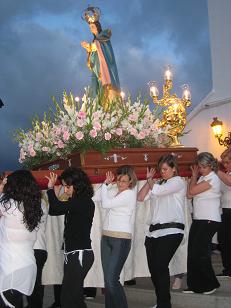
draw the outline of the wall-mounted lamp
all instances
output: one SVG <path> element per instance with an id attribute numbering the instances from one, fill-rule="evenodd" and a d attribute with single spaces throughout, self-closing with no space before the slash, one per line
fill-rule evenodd
<path id="1" fill-rule="evenodd" d="M 219 118 L 215 117 L 213 118 L 213 122 L 210 124 L 211 126 L 215 137 L 217 138 L 220 145 L 225 145 L 223 146 L 227 147 L 231 146 L 231 132 L 228 133 L 228 136 L 223 139 L 221 138 L 223 134 L 222 129 L 223 122 L 217 119 Z"/>

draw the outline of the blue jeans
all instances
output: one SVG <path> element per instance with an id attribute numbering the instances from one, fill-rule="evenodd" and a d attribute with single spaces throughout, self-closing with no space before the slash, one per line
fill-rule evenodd
<path id="1" fill-rule="evenodd" d="M 122 285 L 121 285 L 119 280 L 121 271 L 128 256 L 129 252 L 131 248 L 131 239 L 116 238 L 107 236 L 102 236 L 101 243 L 101 257 L 103 270 L 104 274 L 105 292 L 105 308 L 126 308 L 128 307 L 125 293 Z"/>

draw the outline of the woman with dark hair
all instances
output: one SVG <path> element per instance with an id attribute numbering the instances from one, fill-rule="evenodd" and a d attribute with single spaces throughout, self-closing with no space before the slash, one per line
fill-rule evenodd
<path id="1" fill-rule="evenodd" d="M 220 207 L 220 198 L 221 194 L 220 187 L 220 180 L 216 173 L 218 165 L 216 160 L 211 153 L 203 152 L 197 156 L 196 165 L 192 167 L 192 176 L 187 191 L 188 198 L 193 198 L 193 221 L 190 230 L 188 243 L 187 282 L 188 288 L 182 292 L 187 293 L 194 293 L 213 294 L 220 285 L 215 275 L 211 261 L 211 242 L 214 235 L 219 229 L 221 220 Z M 199 173 L 200 175 L 198 180 Z"/>
<path id="2" fill-rule="evenodd" d="M 61 293 L 61 308 L 83 308 L 87 307 L 84 301 L 84 297 L 83 286 L 84 280 L 94 261 L 94 255 L 91 246 L 91 242 L 90 235 L 95 207 L 93 200 L 92 202 L 93 192 L 93 188 L 86 173 L 79 168 L 68 168 L 60 175 L 60 180 L 64 188 L 64 191 L 69 198 L 67 201 L 61 201 L 57 198 L 53 188 L 58 177 L 53 173 L 50 174 L 48 185 L 49 190 L 47 191 L 50 207 L 49 214 L 54 216 L 65 215 L 64 240 L 64 252 L 65 258 L 64 271 L 64 275 Z"/>
<path id="3" fill-rule="evenodd" d="M 169 264 L 183 238 L 185 225 L 184 212 L 186 197 L 186 183 L 178 174 L 177 162 L 175 156 L 168 154 L 161 157 L 158 162 L 158 168 L 162 178 L 158 181 L 152 178 L 154 177 L 156 171 L 152 167 L 149 171 L 148 169 L 146 177 L 147 181 L 138 193 L 138 201 L 145 201 L 147 195 L 150 199 L 150 214 L 148 222 L 149 228 L 146 234 L 145 244 L 147 256 L 148 265 L 152 281 L 155 289 L 157 300 L 157 305 L 153 307 L 164 308 L 171 308 L 170 295 L 170 285 Z"/>
<path id="4" fill-rule="evenodd" d="M 131 246 L 132 235 L 134 226 L 136 201 L 137 192 L 135 188 L 137 180 L 135 172 L 131 166 L 124 165 L 118 168 L 116 172 L 116 176 L 117 188 L 112 195 L 110 193 L 111 185 L 114 180 L 114 175 L 110 171 L 106 173 L 106 180 L 102 186 L 101 197 L 102 206 L 106 211 L 105 220 L 104 218 L 101 245 L 101 256 L 104 276 L 105 288 L 105 308 L 127 308 L 127 302 L 124 290 L 119 280 L 120 274 L 128 256 Z"/>
<path id="5" fill-rule="evenodd" d="M 33 248 L 36 238 L 36 232 L 43 213 L 41 207 L 41 191 L 30 171 L 23 170 L 19 170 L 14 172 L 4 179 L 0 185 L 0 274 L 0 307 L 20 307 L 22 299 L 22 294 L 29 295 L 33 292 L 37 271 Z"/>

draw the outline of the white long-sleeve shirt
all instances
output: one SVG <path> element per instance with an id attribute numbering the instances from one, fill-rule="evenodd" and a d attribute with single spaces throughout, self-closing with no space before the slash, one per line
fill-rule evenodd
<path id="1" fill-rule="evenodd" d="M 184 224 L 184 208 L 186 205 L 186 192 L 187 186 L 185 180 L 178 176 L 174 176 L 161 185 L 156 183 L 154 185 L 150 195 L 151 201 L 150 216 L 147 222 L 148 225 L 162 224 L 167 223 L 175 222 Z M 146 235 L 149 237 L 155 237 L 155 238 L 171 234 L 182 233 L 183 235 L 184 231 L 177 228 L 168 228 L 166 229 L 162 229 L 151 232 L 148 230 Z"/>
<path id="2" fill-rule="evenodd" d="M 106 210 L 106 214 L 105 219 L 103 225 L 103 230 L 108 231 L 121 232 L 132 233 L 134 222 L 134 218 L 136 203 L 137 196 L 136 189 L 129 189 L 122 192 L 114 196 L 110 196 L 108 192 L 108 188 L 106 184 L 102 184 L 101 199 L 102 207 Z"/>

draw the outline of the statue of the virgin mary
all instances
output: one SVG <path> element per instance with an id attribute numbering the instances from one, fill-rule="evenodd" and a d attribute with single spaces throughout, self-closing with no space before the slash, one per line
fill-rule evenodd
<path id="1" fill-rule="evenodd" d="M 99 8 L 93 7 L 88 7 L 83 13 L 82 18 L 86 20 L 94 37 L 91 43 L 85 41 L 81 42 L 81 46 L 86 49 L 88 57 L 87 64 L 89 68 L 92 72 L 92 85 L 91 83 L 92 96 L 95 97 L 99 93 L 103 93 L 104 96 L 109 102 L 120 98 L 120 86 L 117 68 L 115 60 L 114 54 L 110 40 L 111 36 L 111 30 L 109 29 L 102 30 L 100 22 L 99 23 L 100 12 Z"/>

